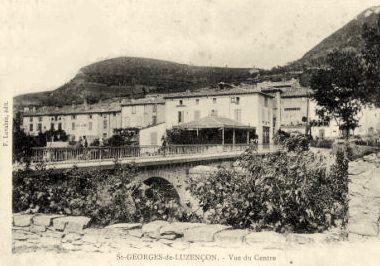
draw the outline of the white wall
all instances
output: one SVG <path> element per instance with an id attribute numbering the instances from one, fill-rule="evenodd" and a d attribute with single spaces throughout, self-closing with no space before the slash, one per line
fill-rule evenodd
<path id="1" fill-rule="evenodd" d="M 256 127 L 256 132 L 259 137 L 259 142 L 262 141 L 263 126 L 269 126 L 270 140 L 272 139 L 273 127 L 273 98 L 256 93 L 251 94 L 244 94 L 216 96 L 189 97 L 185 98 L 166 99 L 166 112 L 165 110 L 167 127 L 170 128 L 178 124 L 178 111 L 184 111 L 184 123 L 195 120 L 195 111 L 200 112 L 200 118 L 210 116 L 213 110 L 217 110 L 217 116 L 224 117 L 236 120 L 235 110 L 237 109 L 241 110 L 240 122 L 246 125 Z M 239 104 L 231 102 L 231 97 L 240 97 Z M 268 99 L 268 106 L 264 107 L 265 99 L 266 97 Z M 213 102 L 213 98 L 216 98 L 216 103 Z M 180 105 L 180 100 L 182 100 L 182 105 Z M 198 98 L 199 103 L 196 102 Z"/>
<path id="2" fill-rule="evenodd" d="M 167 127 L 166 128 L 166 123 L 161 123 L 161 124 L 154 126 L 148 127 L 140 130 L 139 133 L 139 145 L 160 145 L 162 144 L 161 137 L 165 135 Z"/>
<path id="3" fill-rule="evenodd" d="M 30 122 L 30 116 L 24 116 L 22 126 L 27 134 L 38 135 L 38 124 L 42 123 L 42 133 L 50 129 L 52 123 L 54 123 L 54 128 L 58 130 L 58 124 L 61 123 L 62 129 L 69 135 L 73 136 L 77 140 L 81 137 L 85 136 L 88 138 L 89 142 L 96 138 L 105 137 L 107 138 L 113 135 L 113 130 L 117 128 L 121 128 L 121 112 L 110 112 L 106 113 L 77 114 L 75 114 L 75 119 L 72 114 L 68 114 L 53 116 L 55 115 L 32 116 L 33 122 Z M 30 132 L 29 128 L 31 123 L 33 124 L 33 132 Z M 89 126 L 91 122 L 93 126 Z M 75 124 L 73 129 L 73 123 Z"/>
<path id="4" fill-rule="evenodd" d="M 122 128 L 135 127 L 139 128 L 148 126 L 153 125 L 153 116 L 156 116 L 156 122 L 157 124 L 165 122 L 165 104 L 156 104 L 156 111 L 154 111 L 155 104 L 143 104 L 139 105 L 126 105 L 122 106 L 122 112 L 121 110 L 122 118 Z"/>

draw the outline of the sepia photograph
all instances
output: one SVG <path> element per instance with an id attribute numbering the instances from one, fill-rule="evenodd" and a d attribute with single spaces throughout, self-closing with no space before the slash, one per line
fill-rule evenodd
<path id="1" fill-rule="evenodd" d="M 205 1 L 87 0 L 0 0 L 0 59 L 1 131 L 0 236 L 0 265 L 205 265 L 380 265 L 380 1 L 362 0 L 271 0 Z"/>

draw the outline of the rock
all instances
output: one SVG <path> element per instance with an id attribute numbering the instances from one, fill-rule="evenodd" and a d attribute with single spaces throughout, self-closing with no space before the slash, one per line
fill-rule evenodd
<path id="1" fill-rule="evenodd" d="M 244 239 L 244 237 L 250 232 L 247 230 L 240 229 L 236 229 L 234 230 L 224 230 L 219 232 L 215 234 L 215 241 L 225 242 L 234 243 L 242 243 Z"/>
<path id="2" fill-rule="evenodd" d="M 218 232 L 227 229 L 231 228 L 231 226 L 222 225 L 218 224 L 213 224 L 209 225 L 204 225 L 199 227 L 189 228 L 184 230 L 184 235 L 183 239 L 186 241 L 191 242 L 207 242 L 214 241 L 214 235 Z"/>
<path id="3" fill-rule="evenodd" d="M 53 223 L 53 219 L 61 217 L 63 217 L 63 215 L 55 214 L 39 214 L 33 217 L 33 224 L 47 227 L 51 226 Z"/>
<path id="4" fill-rule="evenodd" d="M 67 221 L 64 216 L 64 218 L 58 218 L 53 220 L 53 226 L 52 226 L 54 230 L 60 231 L 64 231 L 65 227 L 66 227 Z"/>
<path id="5" fill-rule="evenodd" d="M 201 223 L 176 222 L 174 222 L 169 224 L 168 224 L 161 227 L 160 232 L 161 235 L 166 235 L 175 234 L 181 236 L 184 234 L 184 230 L 191 228 L 199 227 L 205 225 Z"/>
<path id="6" fill-rule="evenodd" d="M 34 233 L 38 233 L 45 232 L 46 230 L 46 226 L 40 225 L 36 225 L 32 224 L 30 227 L 30 231 Z"/>
<path id="7" fill-rule="evenodd" d="M 253 244 L 269 242 L 274 243 L 284 243 L 286 242 L 286 238 L 282 235 L 278 233 L 271 231 L 264 231 L 260 232 L 252 232 L 245 236 L 245 242 L 248 244 Z"/>
<path id="8" fill-rule="evenodd" d="M 44 237 L 56 238 L 59 239 L 63 237 L 65 235 L 61 232 L 56 231 L 48 229 L 47 228 L 46 232 L 45 232 L 41 235 Z"/>
<path id="9" fill-rule="evenodd" d="M 349 233 L 351 233 L 366 236 L 377 236 L 379 232 L 379 227 L 377 223 L 377 221 L 371 221 L 366 219 L 358 220 L 351 219 L 348 225 L 348 229 Z"/>
<path id="10" fill-rule="evenodd" d="M 143 233 L 141 229 L 131 229 L 133 230 L 129 230 L 128 233 L 129 235 L 134 237 L 141 238 L 143 235 Z"/>
<path id="11" fill-rule="evenodd" d="M 25 233 L 18 231 L 17 232 L 13 232 L 12 235 L 12 239 L 15 240 L 23 241 L 27 240 L 30 234 Z"/>
<path id="12" fill-rule="evenodd" d="M 171 240 L 173 240 L 181 236 L 177 234 L 172 233 L 174 234 L 165 234 L 160 236 L 160 239 Z"/>
<path id="13" fill-rule="evenodd" d="M 142 226 L 142 224 L 140 223 L 120 223 L 116 224 L 110 225 L 106 227 L 104 227 L 108 229 L 119 228 L 126 230 L 136 229 L 137 228 L 141 228 Z"/>
<path id="14" fill-rule="evenodd" d="M 142 226 L 142 231 L 145 236 L 148 236 L 154 238 L 160 238 L 160 229 L 164 226 L 170 223 L 166 222 L 168 221 L 157 220 Z"/>
<path id="15" fill-rule="evenodd" d="M 34 215 L 30 214 L 18 214 L 13 216 L 13 224 L 16 226 L 23 227 L 30 226 L 32 223 L 32 219 Z"/>
<path id="16" fill-rule="evenodd" d="M 82 239 L 82 235 L 77 233 L 70 233 L 66 234 L 62 240 L 63 243 L 69 242 L 69 243 L 80 240 Z"/>
<path id="17" fill-rule="evenodd" d="M 62 243 L 61 242 L 60 238 L 44 237 L 43 236 L 40 240 L 40 245 L 43 246 L 58 246 Z"/>
<path id="18" fill-rule="evenodd" d="M 56 230 L 68 232 L 82 232 L 84 228 L 86 228 L 89 222 L 90 222 L 90 218 L 82 216 L 67 216 L 69 217 L 65 217 L 53 219 L 53 228 Z"/>

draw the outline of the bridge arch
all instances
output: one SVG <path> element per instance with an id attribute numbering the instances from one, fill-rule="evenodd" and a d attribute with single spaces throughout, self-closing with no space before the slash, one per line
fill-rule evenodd
<path id="1" fill-rule="evenodd" d="M 159 193 L 158 197 L 161 197 L 167 200 L 174 200 L 179 203 L 182 203 L 181 194 L 177 187 L 169 180 L 163 177 L 157 176 L 152 176 L 150 177 L 144 178 L 143 183 L 149 186 L 150 188 L 146 190 L 146 195 L 149 197 L 153 197 L 158 195 L 153 195 L 153 193 Z"/>

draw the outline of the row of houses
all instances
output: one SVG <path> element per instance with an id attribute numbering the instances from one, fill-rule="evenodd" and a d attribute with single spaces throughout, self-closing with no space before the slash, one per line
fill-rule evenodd
<path id="1" fill-rule="evenodd" d="M 296 80 L 286 82 L 266 82 L 255 85 L 241 85 L 223 89 L 205 89 L 193 92 L 189 91 L 162 95 L 149 95 L 145 98 L 139 99 L 124 99 L 110 100 L 90 105 L 85 102 L 80 105 L 76 105 L 51 108 L 46 107 L 26 110 L 23 114 L 22 128 L 29 134 L 33 135 L 52 129 L 62 129 L 74 140 L 85 137 L 91 143 L 94 139 L 101 138 L 105 139 L 111 137 L 114 133 L 114 129 L 123 128 L 139 128 L 139 145 L 159 145 L 167 129 L 180 128 L 199 132 L 206 129 L 215 129 L 216 134 L 221 134 L 220 143 L 234 143 L 238 141 L 250 141 L 253 135 L 257 136 L 259 143 L 269 143 L 275 131 L 281 129 L 291 131 L 304 131 L 305 122 L 318 119 L 316 112 L 318 107 L 311 97 L 311 90 L 300 86 Z M 365 109 L 362 115 L 361 124 L 358 130 L 359 134 L 366 134 L 380 132 L 380 114 L 379 109 Z M 313 128 L 312 134 L 321 138 L 338 136 L 340 132 L 337 126 L 332 123 L 331 124 Z"/>

